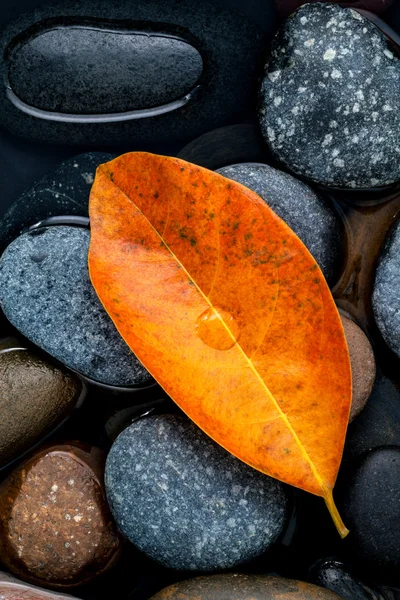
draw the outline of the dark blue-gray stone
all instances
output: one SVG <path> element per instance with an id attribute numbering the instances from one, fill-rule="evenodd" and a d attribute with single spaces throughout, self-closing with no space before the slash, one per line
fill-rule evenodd
<path id="1" fill-rule="evenodd" d="M 213 128 L 227 124 L 255 110 L 258 80 L 269 34 L 243 15 L 212 2 L 192 0 L 119 0 L 110 4 L 109 0 L 57 0 L 22 16 L 6 28 L 0 38 L 0 76 L 3 83 L 0 87 L 0 124 L 13 133 L 33 140 L 67 144 L 100 144 L 185 142 Z M 264 0 L 272 22 L 275 17 L 274 0 Z"/>
<path id="2" fill-rule="evenodd" d="M 340 222 L 337 215 L 325 200 L 320 197 L 306 184 L 283 172 L 264 164 L 244 163 L 221 168 L 217 172 L 248 187 L 262 197 L 271 208 L 285 221 L 304 243 L 319 265 L 328 281 L 332 281 L 341 260 L 342 232 Z"/>
<path id="3" fill-rule="evenodd" d="M 372 297 L 372 304 L 376 323 L 383 337 L 390 348 L 400 357 L 400 221 L 398 221 L 389 236 L 386 242 L 377 266 Z"/>
<path id="4" fill-rule="evenodd" d="M 400 179 L 400 61 L 393 46 L 379 29 L 367 18 L 354 10 L 331 3 L 316 3 L 303 6 L 287 19 L 273 41 L 271 54 L 266 66 L 261 88 L 259 118 L 264 137 L 275 156 L 295 173 L 325 185 L 350 188 L 368 188 L 388 185 Z"/>
<path id="5" fill-rule="evenodd" d="M 283 530 L 288 516 L 288 497 L 285 485 L 254 470 L 232 456 L 209 438 L 188 419 L 174 415 L 161 415 L 142 419 L 129 427 L 117 438 L 107 458 L 105 481 L 108 500 L 116 522 L 126 537 L 149 556 L 166 566 L 174 569 L 207 571 L 230 568 L 259 555 L 270 547 Z"/>
<path id="6" fill-rule="evenodd" d="M 88 229 L 68 226 L 57 226 L 40 229 L 20 236 L 7 247 L 0 260 L 0 305 L 9 321 L 25 336 L 35 344 L 66 365 L 88 377 L 103 383 L 120 386 L 145 385 L 152 381 L 149 374 L 126 345 L 102 306 L 90 281 L 87 264 L 90 235 Z"/>
<path id="7" fill-rule="evenodd" d="M 46 175 L 25 192 L 8 210 L 0 221 L 0 252 L 16 237 L 21 233 L 23 229 L 51 216 L 68 215 L 88 216 L 88 207 L 90 190 L 94 180 L 96 169 L 99 165 L 115 158 L 112 154 L 101 152 L 91 152 L 76 156 L 63 162 L 56 170 Z"/>

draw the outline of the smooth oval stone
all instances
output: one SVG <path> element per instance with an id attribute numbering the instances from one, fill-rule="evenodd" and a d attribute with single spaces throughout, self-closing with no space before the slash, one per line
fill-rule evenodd
<path id="1" fill-rule="evenodd" d="M 400 61 L 393 46 L 384 35 L 373 23 L 356 11 L 329 2 L 304 5 L 287 20 L 274 39 L 270 58 L 267 64 L 261 88 L 259 118 L 264 137 L 275 157 L 297 174 L 328 186 L 351 188 L 373 188 L 388 185 L 400 179 L 400 101 L 398 91 L 400 83 Z"/>
<path id="2" fill-rule="evenodd" d="M 90 190 L 94 180 L 96 169 L 99 165 L 114 159 L 115 155 L 102 152 L 91 152 L 76 156 L 62 162 L 56 170 L 46 175 L 38 181 L 29 189 L 25 191 L 22 195 L 7 211 L 0 221 L 0 252 L 26 228 L 49 217 L 64 215 L 88 216 L 88 207 Z"/>
<path id="3" fill-rule="evenodd" d="M 376 271 L 372 299 L 372 305 L 376 323 L 384 339 L 393 352 L 400 358 L 400 244 L 400 221 L 398 221 L 389 236 L 380 257 Z"/>
<path id="4" fill-rule="evenodd" d="M 344 508 L 351 534 L 348 540 L 357 559 L 363 561 L 364 567 L 370 566 L 376 569 L 380 577 L 386 578 L 387 574 L 398 575 L 400 563 L 400 446 L 379 448 L 367 453 L 361 463 L 353 472 L 350 485 L 345 490 Z"/>
<path id="5" fill-rule="evenodd" d="M 65 444 L 42 450 L 14 471 L 0 487 L 0 559 L 11 572 L 22 579 L 44 586 L 66 588 L 88 582 L 112 566 L 119 554 L 120 541 L 108 510 L 103 485 L 104 454 L 96 449 L 85 449 L 75 445 Z"/>
<path id="6" fill-rule="evenodd" d="M 176 415 L 164 415 L 145 418 L 131 425 L 115 441 L 107 458 L 105 480 L 108 501 L 118 526 L 127 538 L 150 557 L 168 567 L 183 570 L 211 570 L 229 568 L 256 557 L 269 548 L 282 532 L 288 517 L 288 492 L 283 484 L 252 469 L 228 453 L 209 438 L 189 420 Z"/>
<path id="7" fill-rule="evenodd" d="M 90 281 L 87 263 L 90 238 L 89 229 L 67 226 L 54 226 L 36 230 L 21 236 L 9 245 L 0 259 L 0 305 L 9 321 L 25 336 L 38 346 L 69 367 L 96 381 L 116 386 L 147 385 L 153 381 L 148 373 L 122 339 L 111 320 L 103 308 Z"/>
<path id="8" fill-rule="evenodd" d="M 166 588 L 154 596 L 151 600 L 339 600 L 339 596 L 332 592 L 308 583 L 279 577 L 273 577 L 239 574 L 226 574 L 204 577 L 200 577 L 177 583 Z"/>
<path id="9" fill-rule="evenodd" d="M 4 600 L 69 600 L 67 599 L 74 600 L 72 596 L 61 593 L 53 592 L 36 587 L 21 581 L 5 573 L 0 572 L 0 597 Z"/>
<path id="10" fill-rule="evenodd" d="M 374 385 L 376 374 L 376 366 L 374 354 L 370 343 L 367 337 L 359 326 L 355 322 L 343 315 L 340 315 L 348 346 L 350 357 L 352 376 L 352 401 L 349 422 L 353 421 L 353 419 L 359 415 L 364 408 L 371 394 Z"/>
<path id="11" fill-rule="evenodd" d="M 143 3 L 122 0 L 112 5 L 106 0 L 82 1 L 58 0 L 24 15 L 7 27 L 0 39 L 0 73 L 3 84 L 0 88 L 0 123 L 12 133 L 39 141 L 68 144 L 150 143 L 189 140 L 215 127 L 228 123 L 255 109 L 257 81 L 269 35 L 246 17 L 213 2 L 149 0 Z M 274 0 L 267 0 L 266 5 L 273 21 L 275 14 Z"/>
<path id="12" fill-rule="evenodd" d="M 222 168 L 217 171 L 222 175 L 240 183 L 251 189 L 264 199 L 267 204 L 283 219 L 300 238 L 317 261 L 327 280 L 332 280 L 339 266 L 341 257 L 342 234 L 341 225 L 337 215 L 325 200 L 321 198 L 308 186 L 290 175 L 264 164 L 250 163 L 243 163 Z"/>
<path id="13" fill-rule="evenodd" d="M 389 600 L 389 597 L 374 586 L 371 586 L 364 583 L 340 560 L 332 558 L 322 559 L 314 564 L 310 571 L 309 578 L 312 583 L 328 589 L 336 593 L 344 600 Z"/>
<path id="14" fill-rule="evenodd" d="M 0 345 L 0 469 L 27 450 L 57 426 L 73 411 L 82 392 L 82 382 L 71 373 L 59 367 L 54 366 L 31 350 L 18 350 L 25 345 L 18 344 L 17 340 L 4 340 Z"/>
<path id="15" fill-rule="evenodd" d="M 346 0 L 346 7 L 351 7 L 353 6 L 358 9 L 363 9 L 371 11 L 374 13 L 379 13 L 388 9 L 393 2 L 393 0 L 350 0 Z M 282 17 L 285 17 L 289 15 L 302 5 L 311 2 L 327 2 L 331 0 L 276 0 L 278 14 Z M 332 0 L 338 3 L 341 1 L 339 0 Z"/>
<path id="16" fill-rule="evenodd" d="M 186 41 L 156 33 L 151 35 L 126 31 L 104 29 L 105 23 L 99 22 L 95 30 L 81 25 L 54 27 L 30 38 L 12 54 L 9 63 L 9 82 L 16 95 L 24 102 L 43 111 L 79 114 L 115 113 L 149 109 L 180 100 L 193 89 L 203 70 L 202 58 L 198 51 Z"/>

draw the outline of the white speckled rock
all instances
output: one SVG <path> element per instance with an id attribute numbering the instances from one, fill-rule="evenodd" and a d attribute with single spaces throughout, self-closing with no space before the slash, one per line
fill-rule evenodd
<path id="1" fill-rule="evenodd" d="M 288 516 L 288 493 L 285 485 L 254 470 L 235 458 L 215 443 L 190 421 L 180 416 L 162 415 L 142 419 L 129 427 L 117 438 L 107 458 L 105 478 L 107 497 L 117 524 L 129 540 L 152 558 L 170 568 L 208 571 L 233 567 L 257 556 L 269 548 L 283 530 Z"/>
<path id="2" fill-rule="evenodd" d="M 275 37 L 261 88 L 259 118 L 263 134 L 275 156 L 297 174 L 329 186 L 356 188 L 378 187 L 390 184 L 400 179 L 400 61 L 390 43 L 375 25 L 356 11 L 331 4 L 316 3 L 303 6 L 287 20 Z"/>
<path id="3" fill-rule="evenodd" d="M 291 228 L 300 238 L 314 257 L 328 281 L 332 281 L 340 263 L 342 238 L 341 226 L 337 215 L 324 199 L 320 197 L 307 185 L 288 174 L 264 164 L 250 163 L 243 163 L 222 168 L 217 171 L 226 177 L 243 184 L 263 198 L 266 202 Z"/>

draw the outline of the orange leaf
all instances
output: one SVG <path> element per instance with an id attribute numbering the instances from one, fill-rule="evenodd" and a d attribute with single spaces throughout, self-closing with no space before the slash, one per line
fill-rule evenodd
<path id="1" fill-rule="evenodd" d="M 98 168 L 90 199 L 91 239 L 89 262 L 91 280 L 102 302 L 123 338 L 157 381 L 194 422 L 223 447 L 247 464 L 275 478 L 323 497 L 342 537 L 347 533 L 333 502 L 332 491 L 340 463 L 351 402 L 351 373 L 347 347 L 340 318 L 328 287 L 318 266 L 301 241 L 259 196 L 243 186 L 205 169 L 178 159 L 137 152 L 126 154 Z"/>

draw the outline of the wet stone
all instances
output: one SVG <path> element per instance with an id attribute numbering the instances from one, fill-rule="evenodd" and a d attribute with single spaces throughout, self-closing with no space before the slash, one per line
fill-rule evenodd
<path id="1" fill-rule="evenodd" d="M 9 245 L 0 260 L 0 305 L 9 321 L 25 336 L 35 344 L 69 367 L 96 381 L 116 386 L 147 385 L 153 381 L 148 373 L 122 339 L 111 320 L 103 308 L 90 281 L 87 264 L 90 232 L 84 228 L 65 226 L 51 226 L 22 235 Z"/>
<path id="2" fill-rule="evenodd" d="M 297 174 L 328 186 L 351 188 L 373 188 L 388 185 L 400 179 L 400 108 L 398 91 L 400 82 L 400 61 L 393 46 L 379 29 L 368 19 L 352 9 L 329 3 L 315 3 L 302 6 L 284 24 L 274 39 L 261 88 L 259 119 L 264 137 L 276 158 Z"/>
<path id="3" fill-rule="evenodd" d="M 376 272 L 372 300 L 373 309 L 376 323 L 384 339 L 393 352 L 400 357 L 400 221 L 398 221 L 390 234 L 382 252 Z"/>
<path id="4" fill-rule="evenodd" d="M 341 319 L 345 334 L 350 356 L 352 375 L 352 402 L 349 421 L 353 421 L 353 419 L 359 415 L 364 408 L 371 394 L 374 385 L 376 374 L 376 367 L 374 354 L 370 343 L 367 337 L 359 326 L 353 321 L 341 314 Z"/>
<path id="5" fill-rule="evenodd" d="M 262 197 L 266 202 L 289 226 L 300 238 L 314 257 L 328 281 L 332 281 L 340 263 L 341 256 L 342 234 L 340 222 L 335 212 L 324 199 L 320 197 L 308 186 L 290 175 L 264 164 L 244 163 L 221 168 L 217 172 L 244 185 Z"/>
<path id="6" fill-rule="evenodd" d="M 107 507 L 102 480 L 104 457 L 99 450 L 82 448 L 71 445 L 58 445 L 39 452 L 11 474 L 0 488 L 0 559 L 7 568 L 18 577 L 42 586 L 65 588 L 85 583 L 108 569 L 118 557 L 120 541 Z"/>
<path id="7" fill-rule="evenodd" d="M 32 350 L 20 350 L 12 348 L 21 348 L 21 344 L 11 339 L 0 345 L 0 468 L 16 458 L 49 433 L 69 415 L 75 407 L 82 390 L 82 384 L 79 379 L 67 371 L 51 364 Z"/>
<path id="8" fill-rule="evenodd" d="M 393 2 L 393 0 L 346 0 L 346 7 L 351 7 L 353 6 L 358 9 L 363 9 L 378 13 L 385 11 Z M 332 0 L 276 0 L 278 14 L 282 17 L 286 17 L 292 13 L 301 6 L 309 2 L 327 2 Z M 334 1 L 339 2 L 339 0 L 333 0 Z"/>
<path id="9" fill-rule="evenodd" d="M 269 548 L 283 531 L 288 517 L 289 506 L 287 489 L 283 484 L 252 469 L 225 451 L 186 418 L 171 415 L 144 418 L 128 427 L 116 440 L 107 458 L 105 480 L 108 501 L 118 526 L 129 540 L 150 557 L 168 567 L 181 570 L 199 570 L 208 571 L 233 567 L 259 555 Z"/>
<path id="10" fill-rule="evenodd" d="M 31 585 L 21 581 L 5 573 L 0 573 L 0 598 L 3 600 L 19 600 L 23 598 L 23 600 L 74 600 L 72 596 L 46 590 Z"/>
<path id="11" fill-rule="evenodd" d="M 109 153 L 97 152 L 92 152 L 78 155 L 61 163 L 55 171 L 46 175 L 26 191 L 22 195 L 7 211 L 0 221 L 0 252 L 27 227 L 52 216 L 69 215 L 88 217 L 88 205 L 90 191 L 94 180 L 96 168 L 101 164 L 112 160 L 115 156 Z"/>
<path id="12" fill-rule="evenodd" d="M 166 588 L 154 596 L 151 600 L 234 600 L 280 600 L 340 600 L 339 596 L 330 591 L 314 585 L 290 579 L 252 575 L 238 574 L 226 574 L 204 577 L 200 577 L 177 583 Z"/>

